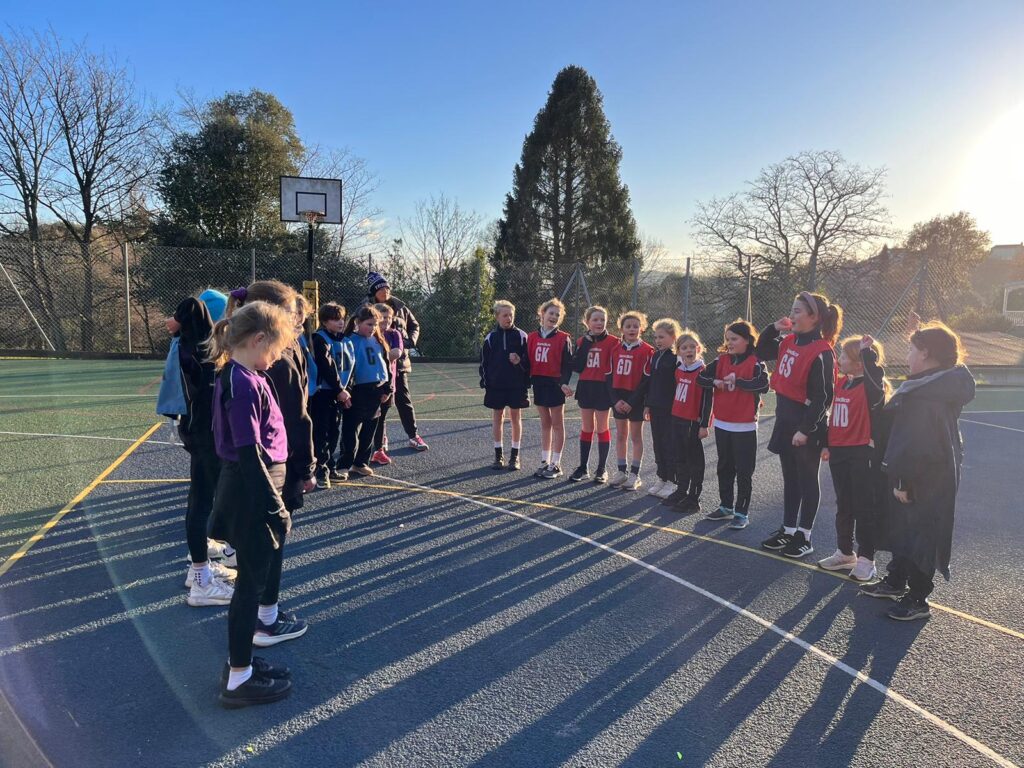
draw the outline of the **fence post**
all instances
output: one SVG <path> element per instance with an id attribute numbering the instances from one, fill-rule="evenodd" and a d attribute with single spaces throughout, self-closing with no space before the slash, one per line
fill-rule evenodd
<path id="1" fill-rule="evenodd" d="M 473 346 L 474 352 L 478 357 L 481 351 L 480 346 L 480 319 L 483 311 L 482 302 L 482 270 L 483 268 L 481 259 L 475 258 L 475 265 L 476 291 L 476 308 L 473 325 L 474 329 L 474 337 Z"/>
<path id="2" fill-rule="evenodd" d="M 250 283 L 255 283 L 257 279 L 257 270 L 256 249 L 251 247 L 250 252 Z"/>
<path id="3" fill-rule="evenodd" d="M 916 305 L 916 313 L 922 317 L 925 317 L 925 309 L 924 305 L 925 299 L 925 295 L 928 284 L 928 270 L 927 253 L 922 259 L 922 263 L 919 275 Z"/>
<path id="4" fill-rule="evenodd" d="M 640 274 L 640 261 L 635 256 L 632 261 L 633 265 L 633 273 L 632 298 L 630 308 L 634 309 L 638 307 L 638 286 Z"/>
<path id="5" fill-rule="evenodd" d="M 684 282 L 683 324 L 684 327 L 688 326 L 691 290 L 691 261 L 692 257 L 688 256 L 686 259 L 686 269 Z"/>
<path id="6" fill-rule="evenodd" d="M 752 322 L 752 255 L 748 253 L 747 260 L 747 273 L 746 318 L 747 322 Z"/>
<path id="7" fill-rule="evenodd" d="M 126 320 L 127 351 L 130 355 L 132 352 L 131 321 L 130 290 L 128 254 L 128 243 L 124 241 L 121 245 L 123 259 Z"/>

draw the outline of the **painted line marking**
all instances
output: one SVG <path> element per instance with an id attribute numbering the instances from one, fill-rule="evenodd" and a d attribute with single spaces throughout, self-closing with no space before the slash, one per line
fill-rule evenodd
<path id="1" fill-rule="evenodd" d="M 0 398 L 9 399 L 57 398 L 66 399 L 91 398 L 144 398 L 155 399 L 155 394 L 120 393 L 98 394 L 62 393 L 32 393 L 30 394 L 1 394 Z"/>
<path id="2" fill-rule="evenodd" d="M 961 418 L 960 421 L 972 424 L 980 425 L 1013 432 L 1024 433 L 1024 429 L 1013 427 L 1011 427 L 984 422 Z"/>
<path id="3" fill-rule="evenodd" d="M 27 553 L 36 542 L 44 536 L 46 532 L 55 527 L 66 514 L 72 510 L 82 501 L 158 429 L 162 426 L 164 422 L 158 422 L 152 426 L 141 436 L 136 440 L 116 459 L 91 482 L 48 521 L 41 526 L 34 535 L 21 545 L 21 547 L 5 560 L 0 566 L 0 578 L 4 575 L 11 567 Z"/>
<path id="4" fill-rule="evenodd" d="M 127 438 L 87 435 L 57 434 L 8 431 L 0 431 L 0 435 L 6 435 L 36 437 L 51 438 L 81 439 L 111 441 L 126 442 L 132 443 L 136 440 L 132 438 Z M 149 440 L 149 444 L 170 445 L 178 445 L 180 444 L 166 441 Z"/>
<path id="5" fill-rule="evenodd" d="M 580 542 L 599 549 L 668 579 L 754 622 L 789 642 L 814 655 L 922 718 L 998 765 L 1007 768 L 1017 768 L 1016 764 L 933 713 L 859 670 L 853 668 L 828 652 L 780 627 L 766 619 L 686 580 L 643 560 L 590 538 L 541 520 L 464 495 L 466 500 L 479 506 L 529 522 L 566 535 Z M 398 479 L 397 482 L 418 490 L 428 492 L 435 489 Z"/>
<path id="6" fill-rule="evenodd" d="M 802 568 L 818 575 L 827 576 L 855 584 L 859 583 L 837 572 L 828 571 L 811 564 L 778 555 L 766 550 L 757 549 L 718 538 L 667 526 L 663 526 L 639 520 L 569 507 L 505 497 L 457 492 L 417 485 L 417 492 L 474 500 L 490 501 L 571 513 L 607 520 L 694 539 L 734 549 L 776 561 L 794 567 Z M 1024 632 L 930 601 L 931 607 L 1017 639 L 1024 640 Z M 339 486 L 358 488 L 373 488 L 411 492 L 406 485 L 390 485 L 360 482 L 332 482 L 332 488 Z M 382 479 L 404 484 L 409 482 L 394 478 L 378 476 Z"/>

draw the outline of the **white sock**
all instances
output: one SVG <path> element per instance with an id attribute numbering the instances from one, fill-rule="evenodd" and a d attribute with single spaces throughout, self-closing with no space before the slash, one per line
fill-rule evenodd
<path id="1" fill-rule="evenodd" d="M 809 541 L 811 536 L 811 531 L 810 529 L 802 528 L 797 529 L 804 534 L 805 538 Z"/>
<path id="2" fill-rule="evenodd" d="M 252 666 L 250 665 L 241 671 L 229 670 L 229 678 L 227 684 L 227 690 L 231 691 L 236 689 L 250 678 L 253 672 Z"/>
<path id="3" fill-rule="evenodd" d="M 551 455 L 551 450 L 541 450 L 542 463 L 550 463 Z"/>
<path id="4" fill-rule="evenodd" d="M 207 586 L 210 582 L 212 578 L 211 570 L 208 562 L 206 562 L 201 565 L 194 564 L 191 566 L 193 571 L 193 582 L 196 586 L 201 587 Z"/>
<path id="5" fill-rule="evenodd" d="M 511 448 L 518 451 L 520 448 L 520 441 L 514 440 L 511 443 Z"/>
<path id="6" fill-rule="evenodd" d="M 559 452 L 552 451 L 550 457 L 550 464 L 554 466 L 560 466 L 561 453 Z"/>
<path id="7" fill-rule="evenodd" d="M 494 448 L 499 450 L 503 448 L 503 442 L 501 441 L 494 441 Z"/>
<path id="8" fill-rule="evenodd" d="M 266 626 L 271 626 L 277 621 L 278 615 L 278 606 L 276 603 L 271 606 L 266 606 L 260 605 L 258 608 L 258 619 Z"/>
<path id="9" fill-rule="evenodd" d="M 796 533 L 797 529 L 796 527 L 792 527 L 784 526 L 784 532 L 788 535 L 793 535 Z"/>

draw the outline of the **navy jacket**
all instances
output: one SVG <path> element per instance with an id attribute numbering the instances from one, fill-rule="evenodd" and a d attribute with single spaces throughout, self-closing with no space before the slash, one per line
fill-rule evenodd
<path id="1" fill-rule="evenodd" d="M 527 389 L 530 381 L 527 341 L 527 334 L 515 325 L 508 329 L 496 328 L 485 339 L 481 350 L 480 375 L 480 387 L 498 389 Z M 511 353 L 519 354 L 520 361 L 518 365 L 514 365 L 508 360 Z"/>

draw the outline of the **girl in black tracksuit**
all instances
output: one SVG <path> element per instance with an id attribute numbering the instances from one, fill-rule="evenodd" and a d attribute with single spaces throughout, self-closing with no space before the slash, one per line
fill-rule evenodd
<path id="1" fill-rule="evenodd" d="M 819 470 L 821 449 L 827 442 L 827 416 L 832 403 L 836 361 L 833 346 L 842 327 L 842 309 L 822 295 L 802 292 L 795 299 L 789 317 L 782 318 L 762 331 L 755 349 L 758 359 L 777 361 L 771 380 L 771 387 L 777 394 L 776 417 L 768 449 L 779 455 L 783 477 L 784 503 L 783 525 L 762 543 L 762 547 L 795 559 L 801 558 L 812 552 L 811 532 L 820 502 Z"/>
<path id="2" fill-rule="evenodd" d="M 821 450 L 822 460 L 828 461 L 836 496 L 836 522 L 837 552 L 818 562 L 818 566 L 831 571 L 849 570 L 851 578 L 858 581 L 869 581 L 875 578 L 875 516 L 880 504 L 887 500 L 877 498 L 879 414 L 885 403 L 888 384 L 880 364 L 882 347 L 869 336 L 848 338 L 840 345 L 839 368 L 842 375 L 837 382 L 829 421 L 828 446 Z M 858 546 L 854 552 L 854 537 Z"/>
<path id="3" fill-rule="evenodd" d="M 674 350 L 676 340 L 681 332 L 681 327 L 674 319 L 664 318 L 653 323 L 656 351 L 634 396 L 645 405 L 645 416 L 650 422 L 653 447 L 658 481 L 650 487 L 648 494 L 660 498 L 666 498 L 676 491 L 676 475 L 671 415 L 673 397 L 676 385 L 675 372 L 678 361 Z"/>
<path id="4" fill-rule="evenodd" d="M 314 450 L 317 463 L 317 484 L 322 487 L 328 487 L 330 479 L 340 479 L 336 467 L 336 453 L 338 449 L 343 405 L 349 398 L 349 394 L 342 385 L 344 359 L 342 353 L 342 345 L 346 313 L 345 308 L 333 302 L 329 302 L 318 309 L 319 330 L 312 334 L 312 347 L 316 370 L 316 391 L 309 400 L 313 429 Z"/>
<path id="5" fill-rule="evenodd" d="M 480 375 L 480 387 L 485 390 L 484 405 L 492 411 L 492 435 L 494 442 L 494 461 L 490 467 L 495 470 L 507 469 L 515 471 L 521 468 L 520 454 L 522 431 L 522 409 L 529 407 L 530 364 L 528 350 L 528 335 L 515 324 L 515 307 L 509 302 L 500 300 L 493 304 L 497 327 L 487 335 L 482 346 L 479 371 Z M 509 409 L 512 443 L 507 465 L 503 456 L 503 431 L 505 407 Z"/>

